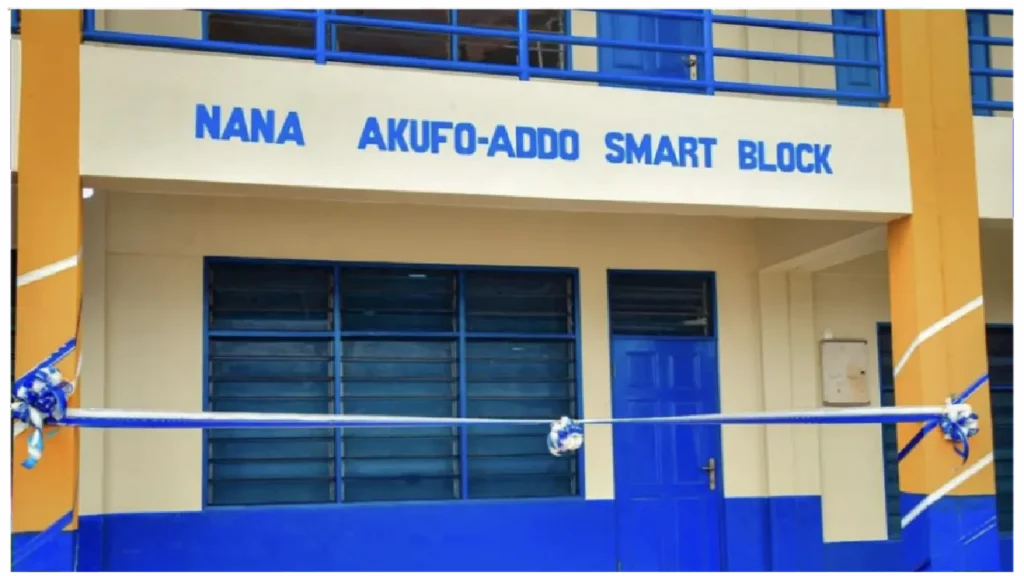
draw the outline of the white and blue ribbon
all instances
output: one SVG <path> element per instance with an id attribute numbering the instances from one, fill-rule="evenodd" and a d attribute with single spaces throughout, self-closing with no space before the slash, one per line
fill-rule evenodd
<path id="1" fill-rule="evenodd" d="M 62 424 L 68 412 L 68 401 L 75 388 L 75 383 L 65 380 L 55 365 L 72 353 L 76 346 L 76 339 L 72 338 L 37 366 L 14 382 L 12 386 L 12 415 L 15 438 L 27 429 L 31 429 L 28 441 L 28 456 L 22 464 L 27 469 L 34 468 L 42 457 L 44 445 L 44 429 L 46 425 Z"/>
<path id="2" fill-rule="evenodd" d="M 550 453 L 555 456 L 562 456 L 578 450 L 583 445 L 583 426 L 567 417 L 563 417 L 557 421 L 552 423 L 547 438 L 547 445 Z"/>
<path id="3" fill-rule="evenodd" d="M 219 412 L 201 412 L 197 413 L 103 409 L 69 409 L 61 416 L 60 394 L 56 394 L 56 402 L 40 402 L 37 410 L 46 416 L 45 423 L 88 428 L 119 429 L 286 429 L 309 428 L 481 426 L 549 426 L 549 450 L 560 455 L 577 449 L 582 445 L 584 425 L 685 424 L 689 425 L 848 424 L 926 422 L 935 419 L 950 422 L 950 433 L 966 446 L 966 440 L 977 433 L 977 418 L 968 405 L 873 408 L 725 414 L 708 414 L 639 418 L 580 419 L 574 420 L 564 417 L 553 423 L 548 419 L 443 418 L 379 415 L 355 415 Z M 31 412 L 22 407 L 13 411 L 14 418 L 26 420 Z M 46 389 L 50 391 L 65 390 L 59 386 Z"/>
<path id="4" fill-rule="evenodd" d="M 173 412 L 86 408 L 82 409 L 69 409 L 61 424 L 90 428 L 147 429 L 310 428 L 377 427 L 507 426 L 511 425 L 534 426 L 551 426 L 551 419 L 509 419 L 399 416 L 384 415 L 255 413 L 233 412 Z M 918 407 L 862 408 L 831 410 L 691 415 L 638 418 L 578 419 L 569 422 L 579 425 L 661 424 L 810 424 L 920 422 L 943 417 L 947 408 L 943 406 L 924 406 Z"/>
<path id="5" fill-rule="evenodd" d="M 74 385 L 64 379 L 60 371 L 51 366 L 36 369 L 32 374 L 32 378 L 16 386 L 13 391 L 12 416 L 22 427 L 32 429 L 28 439 L 28 458 L 22 463 L 25 468 L 34 468 L 41 458 L 44 444 L 44 426 L 62 423 L 67 412 L 68 399 L 74 389 Z"/>
<path id="6" fill-rule="evenodd" d="M 944 406 L 876 407 L 835 410 L 701 414 L 642 418 L 596 418 L 575 420 L 565 417 L 553 422 L 548 419 L 445 418 L 383 415 L 204 412 L 200 413 L 67 408 L 68 399 L 74 391 L 74 383 L 65 380 L 53 366 L 74 349 L 75 341 L 70 341 L 35 369 L 15 382 L 11 414 L 16 426 L 33 429 L 29 441 L 29 459 L 23 464 L 30 469 L 41 459 L 43 447 L 43 430 L 46 425 L 58 425 L 108 429 L 210 429 L 271 428 L 275 429 L 373 427 L 504 426 L 513 425 L 550 427 L 546 442 L 552 455 L 560 456 L 577 450 L 583 445 L 583 430 L 586 425 L 679 424 L 694 425 L 836 424 L 866 424 L 938 421 L 957 452 L 966 460 L 969 440 L 978 432 L 977 415 L 965 403 L 949 402 Z"/>
<path id="7" fill-rule="evenodd" d="M 944 438 L 952 443 L 954 450 L 962 459 L 965 464 L 969 457 L 969 439 L 973 437 L 979 432 L 978 415 L 974 413 L 969 405 L 948 400 L 945 413 L 940 421 L 939 426 L 942 431 Z"/>
<path id="8" fill-rule="evenodd" d="M 929 433 L 936 427 L 941 427 L 944 431 L 946 430 L 943 419 L 934 419 L 925 423 L 919 431 L 899 451 L 897 460 L 901 461 L 909 455 Z M 965 403 L 968 398 L 985 384 L 989 381 L 989 374 L 985 373 L 969 385 L 967 389 L 959 395 L 952 399 L 951 404 L 958 405 Z M 962 456 L 966 463 L 967 457 L 954 447 L 958 454 Z M 946 433 L 946 439 L 953 439 L 950 435 Z"/>

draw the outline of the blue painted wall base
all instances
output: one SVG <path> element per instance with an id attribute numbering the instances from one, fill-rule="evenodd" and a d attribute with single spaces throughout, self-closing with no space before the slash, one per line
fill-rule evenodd
<path id="1" fill-rule="evenodd" d="M 817 496 L 784 496 L 770 498 L 727 498 L 725 507 L 726 521 L 726 559 L 728 571 L 895 571 L 901 563 L 899 541 L 876 541 L 824 543 L 821 498 Z"/>
<path id="2" fill-rule="evenodd" d="M 607 571 L 616 570 L 613 501 L 555 500 L 306 507 L 280 507 L 257 509 L 218 509 L 201 512 L 116 514 L 90 518 L 81 525 L 83 545 L 102 552 L 82 554 L 82 570 L 125 571 Z"/>
<path id="3" fill-rule="evenodd" d="M 841 542 L 824 542 L 821 500 L 820 496 L 786 496 L 769 498 L 726 498 L 725 505 L 724 551 L 727 571 L 774 571 L 883 572 L 906 571 L 903 542 L 896 540 Z M 1011 571 L 1013 562 L 1012 537 L 992 530 L 990 534 L 998 540 L 998 564 L 988 570 Z"/>
<path id="4" fill-rule="evenodd" d="M 1001 563 L 1001 554 L 998 528 L 996 524 L 997 516 L 996 499 L 994 495 L 977 496 L 948 496 L 940 499 L 902 530 L 904 570 L 925 570 L 946 572 L 961 571 L 999 571 Z M 901 493 L 900 502 L 902 516 L 908 513 L 925 497 L 917 494 Z"/>
<path id="5" fill-rule="evenodd" d="M 615 571 L 617 567 L 616 514 L 614 501 L 563 500 L 491 501 L 419 504 L 217 509 L 200 512 L 119 514 L 81 517 L 78 535 L 77 567 L 81 571 L 327 571 Z M 727 571 L 906 571 L 902 541 L 823 542 L 821 500 L 819 496 L 791 496 L 771 498 L 726 498 L 724 508 L 723 563 Z M 16 570 L 68 569 L 74 542 L 69 532 L 52 541 L 53 553 L 42 554 Z M 1012 570 L 1012 537 L 998 537 L 997 570 Z"/>

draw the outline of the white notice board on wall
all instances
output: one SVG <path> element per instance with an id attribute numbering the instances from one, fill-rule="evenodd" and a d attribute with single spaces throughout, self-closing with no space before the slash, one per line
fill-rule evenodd
<path id="1" fill-rule="evenodd" d="M 868 388 L 867 367 L 867 341 L 860 339 L 823 339 L 820 344 L 820 356 L 822 372 L 822 403 L 827 406 L 861 406 L 870 404 L 870 393 Z"/>

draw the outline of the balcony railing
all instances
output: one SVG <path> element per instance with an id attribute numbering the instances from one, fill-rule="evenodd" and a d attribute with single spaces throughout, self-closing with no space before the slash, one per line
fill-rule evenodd
<path id="1" fill-rule="evenodd" d="M 516 76 L 523 80 L 545 78 L 658 90 L 711 94 L 726 93 L 832 100 L 847 104 L 874 106 L 889 100 L 883 12 L 873 10 L 817 11 L 826 23 L 728 15 L 706 10 L 634 10 L 561 12 L 560 26 L 539 26 L 532 16 L 540 10 L 442 10 L 418 11 L 264 10 L 203 11 L 201 32 L 190 37 L 157 35 L 107 29 L 97 26 L 96 11 L 85 10 L 83 37 L 87 41 L 312 60 L 317 63 L 340 62 Z M 404 50 L 373 50 L 353 44 L 352 37 L 376 38 L 371 44 L 424 42 L 427 37 L 451 46 L 444 55 L 423 56 Z M 783 31 L 793 52 L 758 50 L 755 28 Z M 501 58 L 480 59 L 465 50 L 484 43 Z M 258 27 L 290 30 L 290 38 L 259 38 Z M 508 13 L 508 22 L 487 21 L 489 14 Z M 764 42 L 767 49 L 779 44 L 774 37 Z M 735 42 L 736 30 L 742 30 L 742 39 Z M 774 68 L 754 71 L 757 65 Z M 251 28 L 240 30 L 247 19 Z M 771 84 L 754 80 L 766 77 Z M 589 49 L 588 58 L 579 57 Z"/>
<path id="2" fill-rule="evenodd" d="M 1008 32 L 1012 30 L 1013 10 L 967 10 L 968 36 L 973 104 L 975 115 L 991 115 L 996 111 L 1013 111 L 1012 86 L 1013 70 L 1009 68 L 1001 68 L 996 66 L 1011 65 L 1013 41 L 1012 37 L 993 35 L 993 28 L 1001 27 Z"/>
<path id="3" fill-rule="evenodd" d="M 850 104 L 871 105 L 888 101 L 883 18 L 881 11 L 833 11 L 833 25 L 724 15 L 705 10 L 675 11 L 601 11 L 606 15 L 633 16 L 659 23 L 678 22 L 684 35 L 697 40 L 693 43 L 634 41 L 568 34 L 568 14 L 559 33 L 536 31 L 529 23 L 529 11 L 517 11 L 514 29 L 460 25 L 459 11 L 431 11 L 448 14 L 445 24 L 343 14 L 333 11 L 259 10 L 203 11 L 200 39 L 96 29 L 95 11 L 86 10 L 83 26 L 84 38 L 92 41 L 306 59 L 322 63 L 335 61 L 444 70 L 515 75 L 521 78 L 553 78 L 712 94 L 722 92 L 841 100 Z M 1000 35 L 995 28 L 1012 31 L 1012 10 L 967 10 L 973 108 L 976 115 L 991 115 L 997 111 L 1012 111 L 1012 67 L 1012 37 Z M 779 53 L 726 47 L 714 37 L 715 26 L 750 27 L 833 35 L 833 56 Z M 451 44 L 450 59 L 432 59 L 340 49 L 339 35 L 343 27 L 391 31 L 396 34 L 445 34 Z M 715 71 L 715 62 L 725 59 L 833 67 L 837 88 L 769 85 L 735 80 Z M 309 47 L 283 46 L 267 42 L 235 42 L 211 39 L 207 23 L 211 12 L 248 16 L 268 22 L 307 25 L 309 32 Z M 684 70 L 665 67 L 652 73 L 626 73 L 604 70 L 582 70 L 572 65 L 572 46 L 604 50 L 635 57 L 639 51 L 653 56 L 652 62 L 667 55 L 688 59 Z M 460 42 L 468 38 L 498 40 L 517 49 L 514 65 L 467 61 L 459 58 Z M 531 55 L 542 50 L 557 54 L 558 67 L 539 66 Z M 20 31 L 20 10 L 12 10 L 12 34 Z M 844 14 L 860 20 L 859 25 L 835 24 Z M 846 57 L 853 52 L 858 58 Z"/>

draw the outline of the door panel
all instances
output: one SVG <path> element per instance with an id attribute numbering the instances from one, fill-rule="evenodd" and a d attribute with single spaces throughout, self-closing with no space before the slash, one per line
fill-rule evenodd
<path id="1" fill-rule="evenodd" d="M 833 38 L 835 57 L 841 59 L 868 61 L 878 62 L 878 54 L 876 38 L 870 36 L 846 34 L 835 34 Z M 879 88 L 879 71 L 869 68 L 844 66 L 836 66 L 836 90 L 850 92 L 876 92 Z M 832 10 L 833 25 L 861 28 L 872 28 L 876 26 L 874 10 Z M 878 107 L 877 102 L 847 100 L 838 102 L 843 105 L 869 107 Z"/>
<path id="2" fill-rule="evenodd" d="M 598 38 L 632 42 L 641 42 L 681 46 L 700 46 L 702 42 L 702 23 L 698 21 L 686 21 L 662 17 L 600 12 L 598 16 Z M 599 51 L 599 71 L 628 76 L 637 75 L 655 77 L 690 79 L 689 56 L 683 53 L 601 47 Z M 701 92 L 701 90 L 673 87 L 644 87 L 648 90 L 682 92 Z M 628 86 L 623 84 L 606 83 L 603 85 Z"/>
<path id="3" fill-rule="evenodd" d="M 616 499 L 619 512 L 619 534 L 622 569 L 630 571 L 700 571 L 717 570 L 721 568 L 720 531 L 721 478 L 720 427 L 665 424 L 630 424 L 617 426 L 614 433 Z M 714 340 L 631 337 L 613 337 L 613 413 L 616 418 L 682 415 L 717 412 L 717 352 Z M 704 469 L 713 458 L 719 469 L 710 473 Z"/>

